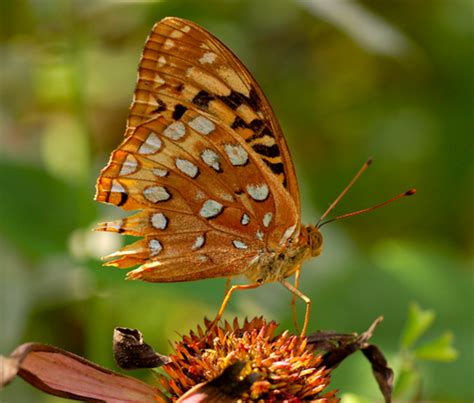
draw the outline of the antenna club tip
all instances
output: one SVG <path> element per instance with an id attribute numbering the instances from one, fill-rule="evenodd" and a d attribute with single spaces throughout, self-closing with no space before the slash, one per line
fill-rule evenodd
<path id="1" fill-rule="evenodd" d="M 369 157 L 366 162 L 367 165 L 371 165 L 373 162 L 373 157 Z"/>
<path id="2" fill-rule="evenodd" d="M 410 196 L 416 194 L 417 190 L 416 192 L 416 189 L 412 188 L 414 189 L 410 189 L 407 191 L 405 193 L 406 196 Z"/>

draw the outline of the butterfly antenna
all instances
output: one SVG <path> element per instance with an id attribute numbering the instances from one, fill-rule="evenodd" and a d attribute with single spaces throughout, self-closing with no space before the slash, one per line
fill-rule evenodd
<path id="1" fill-rule="evenodd" d="M 339 195 L 332 203 L 323 214 L 319 219 L 316 225 L 317 229 L 322 225 L 321 223 L 324 219 L 336 206 L 345 195 L 364 172 L 372 163 L 372 158 L 370 157 L 363 165 L 355 175 L 349 183 Z"/>
<path id="2" fill-rule="evenodd" d="M 377 209 L 404 197 L 413 195 L 416 193 L 416 189 L 411 189 L 394 197 L 381 203 L 371 207 L 359 210 L 354 212 L 341 215 L 318 224 L 317 227 L 318 229 L 327 224 L 341 219 L 346 218 L 364 213 Z"/>

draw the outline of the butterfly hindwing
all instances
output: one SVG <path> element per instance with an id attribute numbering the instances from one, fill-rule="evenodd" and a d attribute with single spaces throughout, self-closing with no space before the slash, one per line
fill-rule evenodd
<path id="1" fill-rule="evenodd" d="M 219 275 L 231 275 L 246 269 L 271 238 L 282 239 L 286 218 L 276 214 L 276 210 L 291 211 L 292 203 L 281 207 L 284 191 L 270 174 L 259 168 L 260 161 L 244 150 L 245 143 L 229 129 L 215 121 L 204 124 L 206 117 L 199 114 L 189 113 L 180 120 L 178 125 L 166 111 L 160 116 L 141 125 L 116 150 L 98 180 L 96 200 L 120 206 L 127 210 L 144 210 L 134 216 L 102 224 L 98 230 L 117 232 L 146 238 L 112 255 L 110 264 L 122 267 L 145 264 L 139 271 L 143 279 L 150 281 L 162 281 L 160 274 L 177 259 L 188 255 L 192 256 L 186 265 L 177 265 L 175 269 L 186 279 L 185 273 L 194 278 L 198 266 L 202 276 L 210 277 L 213 270 L 220 266 Z M 193 246 L 204 236 L 208 249 L 206 253 Z M 233 265 L 222 265 L 228 261 L 240 262 Z M 194 259 L 201 259 L 197 267 Z M 130 275 L 138 276 L 136 271 Z"/>

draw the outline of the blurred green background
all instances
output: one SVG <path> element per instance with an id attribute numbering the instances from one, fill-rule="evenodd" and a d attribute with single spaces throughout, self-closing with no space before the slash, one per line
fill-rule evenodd
<path id="1" fill-rule="evenodd" d="M 423 399 L 435 401 L 470 401 L 474 396 L 472 383 L 473 343 L 472 243 L 473 213 L 473 105 L 472 76 L 473 3 L 469 0 L 325 1 L 267 0 L 217 1 L 83 1 L 22 0 L 2 3 L 0 145 L 1 353 L 8 353 L 21 342 L 38 341 L 55 344 L 112 368 L 111 339 L 114 326 L 139 327 L 148 342 L 163 354 L 170 351 L 168 341 L 202 323 L 203 316 L 213 317 L 221 301 L 225 279 L 178 284 L 150 284 L 123 281 L 124 271 L 101 267 L 100 257 L 118 248 L 124 240 L 120 235 L 92 233 L 95 223 L 124 215 L 120 209 L 93 202 L 95 181 L 109 154 L 121 141 L 135 83 L 137 65 L 144 41 L 154 23 L 169 14 L 193 20 L 215 34 L 241 58 L 265 90 L 284 129 L 297 170 L 302 196 L 304 223 L 314 222 L 369 155 L 375 163 L 341 203 L 334 215 L 366 207 L 414 186 L 418 195 L 369 214 L 323 227 L 325 246 L 323 256 L 304 265 L 301 289 L 315 301 L 309 330 L 330 329 L 347 332 L 364 331 L 379 314 L 386 317 L 373 339 L 387 355 L 393 367 L 410 301 L 436 311 L 437 320 L 426 339 L 451 329 L 460 358 L 450 363 L 421 363 Z M 262 315 L 292 329 L 289 293 L 277 283 L 233 296 L 226 318 Z M 350 358 L 335 372 L 333 385 L 345 393 L 355 393 L 373 399 L 380 397 L 368 365 L 361 354 Z M 62 400 L 43 396 L 18 379 L 0 395 L 2 402 L 53 402 Z"/>

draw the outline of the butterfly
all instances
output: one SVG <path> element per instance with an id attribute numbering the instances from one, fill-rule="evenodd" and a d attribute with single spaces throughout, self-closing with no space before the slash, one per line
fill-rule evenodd
<path id="1" fill-rule="evenodd" d="M 108 165 L 101 171 L 96 188 L 95 200 L 138 212 L 124 219 L 101 223 L 97 229 L 140 237 L 137 241 L 108 256 L 106 265 L 124 268 L 140 266 L 127 274 L 127 278 L 155 282 L 177 282 L 219 277 L 228 277 L 226 294 L 216 319 L 220 318 L 233 292 L 240 289 L 256 288 L 265 283 L 277 281 L 306 303 L 306 315 L 301 334 L 305 333 L 309 319 L 311 300 L 298 289 L 300 269 L 303 261 L 321 254 L 323 239 L 317 225 L 301 225 L 300 198 L 295 170 L 285 138 L 268 100 L 252 75 L 233 53 L 218 39 L 195 23 L 175 17 L 168 17 L 155 24 L 146 42 L 138 70 L 138 79 L 123 141 L 111 155 Z M 249 284 L 229 286 L 229 278 L 242 274 L 250 280 Z M 295 285 L 285 279 L 295 274 Z"/>

